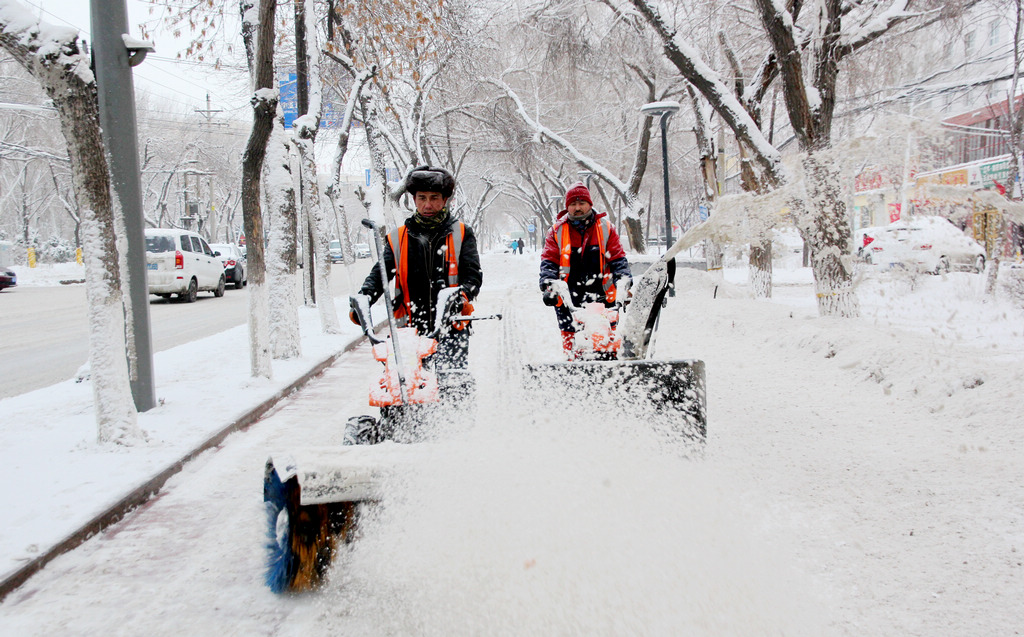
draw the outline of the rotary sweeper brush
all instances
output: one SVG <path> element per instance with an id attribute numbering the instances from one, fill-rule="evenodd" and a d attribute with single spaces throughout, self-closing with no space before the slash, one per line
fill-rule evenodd
<path id="1" fill-rule="evenodd" d="M 370 381 L 369 404 L 380 408 L 380 418 L 365 415 L 348 419 L 343 446 L 334 448 L 298 449 L 272 455 L 265 464 L 263 491 L 268 523 L 266 584 L 278 593 L 314 589 L 321 584 L 339 546 L 353 539 L 361 506 L 381 500 L 388 478 L 422 456 L 417 444 L 430 437 L 431 422 L 471 417 L 476 383 L 467 370 L 438 363 L 434 355 L 445 339 L 453 337 L 455 324 L 467 325 L 475 320 L 500 319 L 502 315 L 478 316 L 460 314 L 460 287 L 441 289 L 436 304 L 437 310 L 432 332 L 422 336 L 412 327 L 398 327 L 393 311 L 386 278 L 383 296 L 388 315 L 389 336 L 383 339 L 374 334 L 365 296 L 351 308 L 371 345 L 374 358 L 383 364 L 379 375 Z M 381 237 L 376 225 L 367 220 L 362 223 L 373 230 L 382 278 L 385 270 Z"/>
<path id="2" fill-rule="evenodd" d="M 698 455 L 706 439 L 705 365 L 701 360 L 653 360 L 653 345 L 661 310 L 667 300 L 667 293 L 674 281 L 676 245 L 673 250 L 651 265 L 634 283 L 631 300 L 612 309 L 599 303 L 574 306 L 566 282 L 556 281 L 552 283 L 562 302 L 572 313 L 576 329 L 573 361 L 527 365 L 523 379 L 525 390 L 556 419 L 578 413 L 581 406 L 609 421 L 644 422 L 678 441 Z M 626 299 L 627 295 L 621 291 L 616 298 Z"/>

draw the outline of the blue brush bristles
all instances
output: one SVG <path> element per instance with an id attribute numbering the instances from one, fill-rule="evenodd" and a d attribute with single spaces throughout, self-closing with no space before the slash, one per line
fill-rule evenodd
<path id="1" fill-rule="evenodd" d="M 265 472 L 264 491 L 264 498 L 267 521 L 267 533 L 265 545 L 267 560 L 265 575 L 265 583 L 275 594 L 287 591 L 289 587 L 293 569 L 289 532 L 286 527 L 283 531 L 283 537 L 278 537 L 278 521 L 281 511 L 287 508 L 287 498 L 285 484 L 281 482 L 275 470 L 270 468 Z"/>

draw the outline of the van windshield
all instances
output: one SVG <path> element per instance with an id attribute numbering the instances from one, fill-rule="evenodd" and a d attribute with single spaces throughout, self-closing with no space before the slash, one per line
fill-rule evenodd
<path id="1" fill-rule="evenodd" d="M 170 252 L 175 250 L 175 247 L 173 238 L 166 236 L 148 236 L 145 238 L 146 244 L 146 251 L 152 253 Z"/>

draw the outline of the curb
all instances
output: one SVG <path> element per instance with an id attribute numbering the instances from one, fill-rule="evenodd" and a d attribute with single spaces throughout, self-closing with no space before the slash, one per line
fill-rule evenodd
<path id="1" fill-rule="evenodd" d="M 113 524 L 117 523 L 160 491 L 163 485 L 189 462 L 202 453 L 220 444 L 230 434 L 247 428 L 256 422 L 283 399 L 296 391 L 330 367 L 343 355 L 352 350 L 366 340 L 366 336 L 362 335 L 351 341 L 340 350 L 317 363 L 310 370 L 263 402 L 211 436 L 180 459 L 126 495 L 117 502 L 49 549 L 4 578 L 0 583 L 0 602 L 56 557 L 72 550 Z"/>

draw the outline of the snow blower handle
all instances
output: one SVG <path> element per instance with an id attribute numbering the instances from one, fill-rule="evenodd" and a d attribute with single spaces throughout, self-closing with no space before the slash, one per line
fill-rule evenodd
<path id="1" fill-rule="evenodd" d="M 379 269 L 391 337 L 393 354 L 395 359 L 401 398 L 403 404 L 408 404 L 408 399 L 403 368 L 401 358 L 397 333 L 397 328 L 388 282 L 384 253 L 383 241 L 378 224 L 369 219 L 363 219 L 361 224 L 371 230 L 374 238 L 374 244 L 376 249 Z"/>
<path id="2" fill-rule="evenodd" d="M 570 291 L 567 282 L 559 279 L 554 279 L 547 282 L 549 290 L 557 296 L 561 301 L 562 305 L 572 312 L 582 309 L 575 305 L 571 297 Z"/>
<path id="3" fill-rule="evenodd" d="M 631 299 L 632 278 L 627 276 L 628 277 L 622 277 L 615 283 L 616 291 L 615 303 L 618 308 L 623 309 L 628 305 Z"/>
<path id="4" fill-rule="evenodd" d="M 434 327 L 428 336 L 436 340 L 440 337 L 446 328 L 454 318 L 461 310 L 461 286 L 452 286 L 441 289 L 437 294 Z"/>
<path id="5" fill-rule="evenodd" d="M 436 312 L 434 326 L 428 337 L 438 340 L 452 323 L 464 323 L 482 320 L 502 320 L 502 314 L 498 313 L 484 316 L 478 315 L 460 315 L 463 310 L 462 297 L 462 288 L 458 286 L 452 286 L 441 289 L 438 293 L 436 307 L 440 309 Z"/>
<path id="6" fill-rule="evenodd" d="M 377 344 L 385 342 L 373 333 L 369 297 L 360 293 L 358 293 L 350 296 L 350 308 L 351 314 L 354 318 L 371 344 Z"/>

